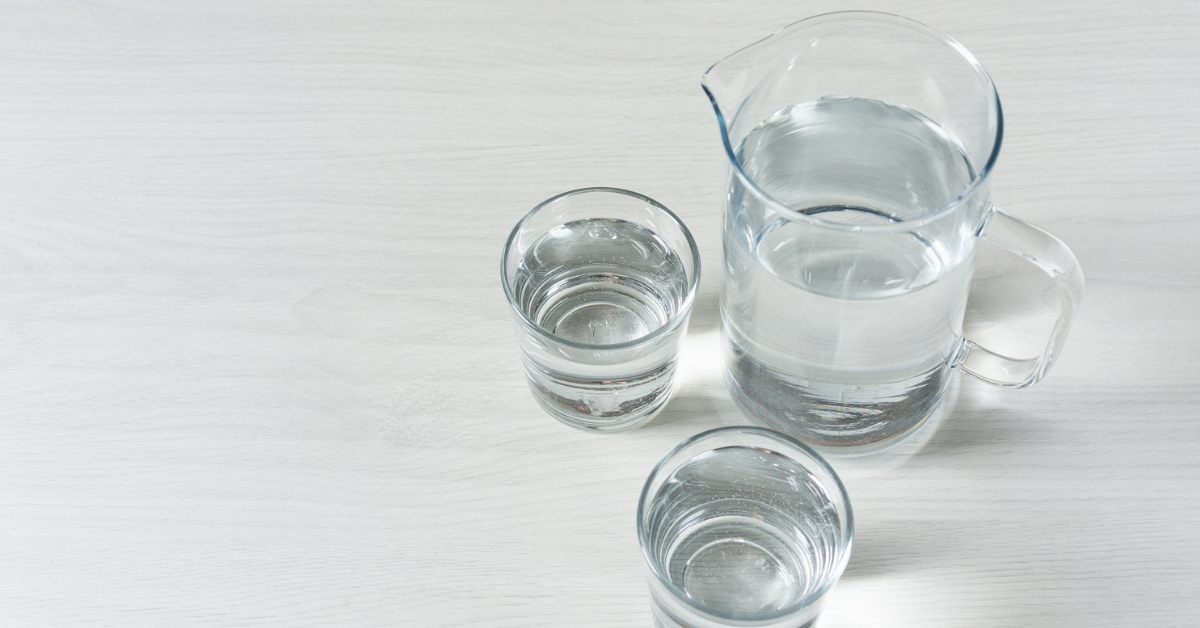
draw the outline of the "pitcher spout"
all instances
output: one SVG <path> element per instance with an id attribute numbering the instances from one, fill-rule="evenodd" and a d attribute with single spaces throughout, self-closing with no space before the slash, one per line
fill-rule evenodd
<path id="1" fill-rule="evenodd" d="M 755 84 L 760 83 L 765 59 L 770 46 L 769 42 L 777 36 L 779 32 L 730 54 L 713 65 L 702 75 L 701 86 L 709 98 L 715 113 L 725 147 L 730 159 L 736 161 L 735 150 L 732 144 L 733 126 L 740 108 L 753 90 Z"/>
<path id="2" fill-rule="evenodd" d="M 780 29 L 772 34 L 725 57 L 709 68 L 702 77 L 701 84 L 714 109 L 728 156 L 736 165 L 737 159 L 737 148 L 746 133 L 772 111 L 766 111 L 764 107 L 798 90 L 797 82 L 803 83 L 802 72 L 805 58 L 812 55 L 819 39 L 810 36 L 798 27 L 809 20 L 803 20 Z"/>

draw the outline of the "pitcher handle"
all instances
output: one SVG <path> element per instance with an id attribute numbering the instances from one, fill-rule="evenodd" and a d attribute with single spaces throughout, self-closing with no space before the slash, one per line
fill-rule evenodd
<path id="1" fill-rule="evenodd" d="M 956 367 L 983 381 L 996 386 L 1019 388 L 1031 386 L 1043 378 L 1059 355 L 1082 297 L 1084 282 L 1082 271 L 1073 253 L 1061 240 L 1040 228 L 1005 213 L 993 206 L 977 232 L 977 236 L 1023 257 L 1044 271 L 1054 280 L 1061 297 L 1061 310 L 1052 331 L 1046 348 L 1041 356 L 1025 359 L 1015 359 L 999 354 L 963 337 L 951 366 Z"/>

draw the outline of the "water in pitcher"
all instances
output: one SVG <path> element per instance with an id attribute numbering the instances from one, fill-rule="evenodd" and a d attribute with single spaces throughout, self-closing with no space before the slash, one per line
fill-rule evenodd
<path id="1" fill-rule="evenodd" d="M 952 252 L 923 229 L 877 231 L 823 228 L 779 214 L 737 183 L 731 187 L 725 232 L 726 257 L 722 317 L 726 329 L 725 364 L 731 392 L 742 409 L 762 422 L 829 451 L 868 450 L 914 430 L 932 412 L 948 384 L 950 358 L 957 345 L 973 263 L 973 249 Z M 751 180 L 777 203 L 820 220 L 859 226 L 885 225 L 918 219 L 942 207 L 968 188 L 976 174 L 957 139 L 917 111 L 876 100 L 856 98 L 825 98 L 781 109 L 749 134 L 739 150 L 739 164 Z"/>

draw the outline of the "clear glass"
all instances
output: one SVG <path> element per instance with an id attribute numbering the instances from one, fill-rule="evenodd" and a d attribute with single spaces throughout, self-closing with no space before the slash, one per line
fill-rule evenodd
<path id="1" fill-rule="evenodd" d="M 700 274 L 700 258 L 693 238 L 678 217 L 656 201 L 637 193 L 613 188 L 586 188 L 563 193 L 538 205 L 517 224 L 504 247 L 501 269 L 503 286 L 515 320 L 523 361 L 533 396 L 546 411 L 567 425 L 587 430 L 616 431 L 632 429 L 650 420 L 664 405 L 675 388 L 676 366 Z"/>
<path id="2" fill-rule="evenodd" d="M 658 628 L 709 628 L 750 625 L 763 628 L 797 628 L 811 625 L 819 615 L 822 598 L 838 580 L 849 559 L 853 534 L 853 517 L 848 497 L 837 474 L 816 452 L 791 437 L 764 428 L 744 426 L 720 428 L 696 435 L 676 447 L 655 467 L 643 489 L 637 515 L 638 536 L 647 567 L 655 621 Z"/>
<path id="3" fill-rule="evenodd" d="M 1070 250 L 1052 235 L 997 210 L 990 201 L 988 176 L 999 154 L 1003 126 L 1000 102 L 990 78 L 974 57 L 957 42 L 915 21 L 882 13 L 848 12 L 817 16 L 794 24 L 712 66 L 702 82 L 713 103 L 730 163 L 723 231 L 724 261 L 720 303 L 726 383 L 736 403 L 750 419 L 794 436 L 830 455 L 858 455 L 883 449 L 918 429 L 939 405 L 955 366 L 995 385 L 1023 388 L 1043 377 L 1061 349 L 1083 290 L 1083 276 Z M 962 324 L 979 236 L 1027 257 L 1054 278 L 1062 295 L 1062 312 L 1042 356 L 1016 360 L 982 348 L 962 336 Z"/>

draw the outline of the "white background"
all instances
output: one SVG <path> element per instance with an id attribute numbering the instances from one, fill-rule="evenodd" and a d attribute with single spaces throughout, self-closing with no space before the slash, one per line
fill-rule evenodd
<path id="1" fill-rule="evenodd" d="M 835 9 L 871 8 L 903 13 L 950 34 L 974 52 L 999 85 L 1008 131 L 992 195 L 1006 210 L 1055 232 L 1076 251 L 1089 284 L 1062 360 L 1040 386 L 1019 392 L 966 381 L 925 444 L 865 466 L 840 462 L 858 518 L 853 559 L 826 607 L 824 627 L 1194 626 L 1200 609 L 1199 216 L 1200 5 L 1190 2 L 540 2 L 317 2 L 298 3 L 6 2 L 0 9 L 0 617 L 1 626 L 188 626 L 649 627 L 651 620 L 633 521 L 638 490 L 653 464 L 678 441 L 705 428 L 742 422 L 720 381 L 716 342 L 723 152 L 699 75 L 716 60 L 794 20 Z M 569 430 L 539 411 L 526 388 L 497 272 L 503 239 L 523 212 L 554 193 L 589 185 L 621 186 L 653 196 L 685 218 L 703 251 L 704 275 L 688 341 L 684 389 L 656 421 L 634 433 L 606 437 Z M 973 331 L 1029 341 L 1027 307 L 1047 299 L 1039 278 L 1001 255 L 983 255 L 969 315 Z"/>

